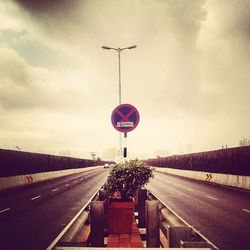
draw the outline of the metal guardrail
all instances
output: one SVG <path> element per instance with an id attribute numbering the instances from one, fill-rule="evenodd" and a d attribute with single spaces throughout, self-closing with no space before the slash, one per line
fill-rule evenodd
<path id="1" fill-rule="evenodd" d="M 155 200 L 159 201 L 159 225 L 161 233 L 160 241 L 162 246 L 172 248 L 170 247 L 181 248 L 204 248 L 216 250 L 220 249 L 216 246 L 204 236 L 182 218 L 168 206 L 158 197 L 152 193 L 148 189 L 148 200 Z"/>
<path id="2" fill-rule="evenodd" d="M 77 246 L 78 244 L 82 246 L 84 245 L 84 241 L 77 243 L 74 242 L 79 233 L 83 230 L 89 231 L 89 225 L 88 227 L 89 221 L 89 207 L 91 202 L 98 199 L 100 189 L 101 189 L 105 182 L 98 187 L 98 188 L 85 205 L 85 206 L 80 209 L 80 210 L 75 216 L 64 228 L 59 234 L 51 243 L 47 248 L 47 250 L 53 250 L 51 249 L 57 250 L 58 248 L 58 250 L 63 248 L 63 246 L 71 245 Z"/>
<path id="3" fill-rule="evenodd" d="M 197 248 L 201 249 L 220 250 L 215 245 L 193 227 L 191 226 L 154 194 L 147 190 L 145 190 L 147 194 L 146 196 L 142 191 L 140 195 L 139 194 L 137 203 L 138 209 L 139 227 L 146 227 L 147 235 L 147 246 L 150 247 L 156 248 L 160 246 L 166 248 L 184 248 L 193 249 Z M 92 201 L 103 200 L 101 189 L 104 183 L 99 187 L 86 204 L 67 225 L 48 247 L 47 250 L 54 250 L 73 249 L 81 249 L 85 247 L 89 247 L 88 242 L 90 234 L 90 230 L 91 226 L 89 224 L 90 210 L 91 204 L 94 205 Z M 84 235 L 85 237 L 81 236 L 81 240 L 77 239 L 79 235 Z"/>

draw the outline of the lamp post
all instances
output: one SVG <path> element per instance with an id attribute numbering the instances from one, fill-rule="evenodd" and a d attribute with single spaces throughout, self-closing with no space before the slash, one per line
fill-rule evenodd
<path id="1" fill-rule="evenodd" d="M 137 45 L 134 45 L 132 46 L 120 48 L 119 46 L 119 48 L 115 48 L 106 46 L 102 46 L 103 49 L 108 50 L 116 50 L 114 51 L 118 52 L 118 67 L 119 83 L 118 81 L 119 85 L 119 90 L 118 88 L 119 94 L 119 106 L 121 103 L 121 57 L 120 55 L 123 50 L 129 49 L 133 49 L 137 47 Z M 122 155 L 122 135 L 120 132 L 119 139 L 120 155 Z M 124 133 L 124 138 L 127 138 L 127 133 Z M 124 154 L 125 156 L 125 153 Z"/>
<path id="2" fill-rule="evenodd" d="M 132 46 L 121 48 L 116 48 L 104 46 L 102 46 L 103 49 L 110 50 L 114 50 L 118 52 L 118 65 L 119 81 L 119 104 L 121 104 L 121 59 L 120 55 L 123 50 L 129 49 L 133 49 L 137 47 L 138 46 L 134 45 Z"/>

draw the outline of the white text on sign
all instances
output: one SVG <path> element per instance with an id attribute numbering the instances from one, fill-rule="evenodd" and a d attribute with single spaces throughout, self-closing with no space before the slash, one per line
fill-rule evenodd
<path id="1" fill-rule="evenodd" d="M 134 127 L 134 122 L 117 122 L 117 127 Z"/>

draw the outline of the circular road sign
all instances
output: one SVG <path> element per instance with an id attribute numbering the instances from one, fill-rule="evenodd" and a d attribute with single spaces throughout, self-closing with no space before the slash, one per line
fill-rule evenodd
<path id="1" fill-rule="evenodd" d="M 117 130 L 124 133 L 129 132 L 136 128 L 139 122 L 140 118 L 138 110 L 132 105 L 130 104 L 121 104 L 114 109 L 112 113 L 111 120 L 114 127 Z"/>

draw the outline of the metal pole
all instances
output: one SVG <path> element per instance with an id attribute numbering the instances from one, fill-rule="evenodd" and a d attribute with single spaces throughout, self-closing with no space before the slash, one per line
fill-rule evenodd
<path id="1" fill-rule="evenodd" d="M 124 133 L 124 138 L 122 142 L 122 134 L 120 131 L 120 147 L 121 161 L 124 157 L 125 161 L 127 158 L 127 145 L 126 147 L 127 141 L 127 133 Z M 119 106 L 121 103 L 121 93 L 122 89 L 121 82 L 121 56 L 120 56 L 122 49 L 120 48 L 118 48 L 118 54 L 119 70 Z M 124 148 L 123 146 L 124 144 Z"/>
<path id="2" fill-rule="evenodd" d="M 124 135 L 124 145 L 123 152 L 123 156 L 126 162 L 127 156 L 127 132 L 125 132 Z"/>
<path id="3" fill-rule="evenodd" d="M 119 47 L 117 51 L 118 51 L 118 65 L 119 69 L 118 67 L 119 71 L 119 106 L 121 103 L 121 61 L 120 56 L 121 50 Z"/>
<path id="4" fill-rule="evenodd" d="M 132 46 L 121 48 L 115 48 L 106 46 L 102 46 L 103 49 L 110 50 L 114 50 L 118 52 L 118 64 L 119 82 L 119 90 L 118 88 L 119 94 L 119 106 L 121 103 L 121 59 L 120 55 L 123 50 L 128 49 L 133 49 L 137 47 L 138 46 L 134 45 Z M 122 161 L 123 155 L 124 154 L 125 159 L 127 155 L 127 147 L 124 148 L 124 152 L 123 153 L 122 140 L 122 134 L 120 131 L 119 136 L 119 153 Z M 127 137 L 127 133 L 125 133 L 124 136 L 125 143 L 126 143 Z"/>
<path id="5" fill-rule="evenodd" d="M 120 89 L 118 89 L 119 93 L 118 92 L 119 99 L 119 106 L 121 103 L 121 59 L 120 55 L 122 50 L 119 47 L 117 51 L 118 53 L 118 66 L 119 80 L 119 84 L 118 88 Z M 120 146 L 119 150 L 120 158 L 122 161 L 122 134 L 120 131 L 119 136 L 119 148 Z"/>

